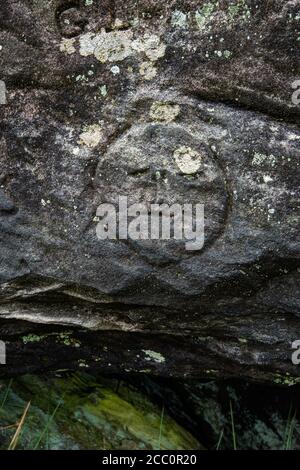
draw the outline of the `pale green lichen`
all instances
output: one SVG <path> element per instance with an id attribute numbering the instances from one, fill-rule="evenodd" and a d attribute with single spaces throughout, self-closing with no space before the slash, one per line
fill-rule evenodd
<path id="1" fill-rule="evenodd" d="M 187 25 L 187 14 L 186 14 L 179 10 L 175 10 L 172 14 L 171 21 L 171 25 L 174 27 L 185 28 Z"/>
<path id="2" fill-rule="evenodd" d="M 108 86 L 104 85 L 100 87 L 100 92 L 103 97 L 106 97 L 108 93 L 107 91 L 107 87 Z"/>
<path id="3" fill-rule="evenodd" d="M 198 172 L 202 164 L 202 156 L 198 152 L 191 148 L 186 146 L 182 146 L 177 148 L 174 153 L 174 157 L 175 161 L 181 172 L 187 175 L 192 175 Z"/>
<path id="4" fill-rule="evenodd" d="M 198 27 L 202 32 L 206 27 L 206 26 L 209 21 L 215 10 L 219 5 L 219 2 L 213 3 L 215 2 L 206 2 L 208 3 L 204 3 L 201 9 L 196 11 L 195 15 L 195 19 Z M 208 27 L 209 31 L 210 27 Z"/>
<path id="5" fill-rule="evenodd" d="M 97 124 L 95 124 L 84 127 L 83 132 L 79 135 L 80 139 L 78 143 L 82 145 L 84 145 L 90 148 L 94 148 L 98 145 L 101 140 L 103 136 L 101 127 Z"/>
<path id="6" fill-rule="evenodd" d="M 117 75 L 120 74 L 120 67 L 116 65 L 114 66 L 112 66 L 110 70 L 111 71 L 113 75 Z"/>
<path id="7" fill-rule="evenodd" d="M 232 52 L 228 50 L 225 50 L 223 53 L 224 57 L 227 59 L 228 59 L 232 56 Z"/>
<path id="8" fill-rule="evenodd" d="M 34 334 L 30 334 L 21 338 L 24 344 L 40 342 L 45 336 L 39 336 Z"/>
<path id="9" fill-rule="evenodd" d="M 152 361 L 158 363 L 163 363 L 165 362 L 165 358 L 164 357 L 161 353 L 150 350 L 143 350 L 143 351 L 146 356 L 146 360 L 148 361 Z"/>
<path id="10" fill-rule="evenodd" d="M 219 6 L 219 1 L 211 1 L 203 4 L 202 8 L 196 11 L 195 16 L 195 20 L 198 27 L 200 31 L 205 31 L 209 32 L 212 28 L 212 26 L 210 23 L 216 13 Z M 244 0 L 237 0 L 229 3 L 226 13 L 229 22 L 234 22 L 237 18 L 245 22 L 249 20 L 251 16 L 251 10 L 246 1 Z"/>
<path id="11" fill-rule="evenodd" d="M 78 75 L 75 77 L 75 81 L 78 82 L 88 82 L 88 78 L 84 75 Z"/>
<path id="12" fill-rule="evenodd" d="M 251 11 L 248 5 L 245 0 L 239 0 L 236 2 L 231 2 L 228 7 L 228 16 L 230 20 L 235 20 L 236 18 L 240 18 L 245 21 L 249 20 L 251 16 Z"/>
<path id="13" fill-rule="evenodd" d="M 219 50 L 215 50 L 214 53 L 216 55 L 221 58 L 222 57 L 226 58 L 224 59 L 228 59 L 233 55 L 231 54 L 233 53 L 228 50 L 223 51 Z"/>
<path id="14" fill-rule="evenodd" d="M 164 122 L 170 122 L 174 121 L 179 114 L 180 112 L 180 106 L 178 105 L 174 105 L 163 102 L 154 102 L 151 107 L 150 112 L 150 117 L 153 121 Z"/>
<path id="15" fill-rule="evenodd" d="M 57 342 L 64 344 L 65 346 L 69 346 L 80 347 L 81 344 L 80 341 L 73 338 L 72 337 L 73 332 L 63 332 L 61 333 L 49 333 L 42 335 L 29 334 L 29 335 L 22 337 L 22 340 L 24 344 L 32 343 L 36 343 L 41 341 L 49 337 L 55 337 Z"/>
<path id="16" fill-rule="evenodd" d="M 288 373 L 285 374 L 285 375 L 278 373 L 276 374 L 275 375 L 274 382 L 279 385 L 292 386 L 294 386 L 300 383 L 300 377 L 293 377 Z"/>
<path id="17" fill-rule="evenodd" d="M 64 333 L 61 333 L 57 334 L 57 342 L 59 342 L 65 345 L 66 346 L 73 346 L 79 348 L 81 345 L 80 341 L 76 340 L 77 339 L 72 338 L 72 332 L 68 333 L 68 332 Z"/>
<path id="18" fill-rule="evenodd" d="M 252 165 L 257 166 L 259 166 L 266 163 L 273 167 L 275 166 L 278 160 L 273 154 L 268 155 L 257 152 L 254 155 L 252 162 Z"/>

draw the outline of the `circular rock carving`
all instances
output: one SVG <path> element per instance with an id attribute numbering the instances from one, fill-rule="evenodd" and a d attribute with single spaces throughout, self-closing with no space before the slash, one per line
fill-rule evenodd
<path id="1" fill-rule="evenodd" d="M 205 210 L 205 240 L 204 249 L 218 237 L 223 228 L 227 211 L 227 192 L 223 172 L 208 150 L 197 136 L 191 134 L 185 129 L 177 125 L 158 123 L 156 124 L 139 124 L 135 125 L 111 145 L 105 154 L 101 156 L 96 175 L 96 186 L 103 203 L 110 203 L 118 207 L 119 196 L 128 196 L 128 205 L 139 203 L 146 204 L 150 212 L 150 204 L 167 204 L 171 206 L 175 204 L 204 204 Z M 196 252 L 186 251 L 186 240 L 176 240 L 147 240 L 129 241 L 139 253 L 152 263 L 165 264 L 190 256 Z"/>

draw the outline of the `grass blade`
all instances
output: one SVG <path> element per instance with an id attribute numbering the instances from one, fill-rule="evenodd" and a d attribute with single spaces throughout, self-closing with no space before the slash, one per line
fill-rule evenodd
<path id="1" fill-rule="evenodd" d="M 162 431 L 163 426 L 164 414 L 165 408 L 163 405 L 162 409 L 160 423 L 159 437 L 158 444 L 158 450 L 161 450 Z"/>
<path id="2" fill-rule="evenodd" d="M 31 402 L 29 401 L 24 411 L 15 433 L 9 446 L 8 450 L 15 450 L 16 447 L 19 439 L 20 434 L 22 430 L 29 408 L 31 404 Z"/>
<path id="3" fill-rule="evenodd" d="M 230 402 L 230 407 L 231 425 L 232 431 L 233 445 L 233 449 L 236 450 L 237 450 L 236 437 L 235 427 L 234 420 L 232 404 L 231 399 Z"/>
<path id="4" fill-rule="evenodd" d="M 51 416 L 49 418 L 44 429 L 41 433 L 36 444 L 33 449 L 33 450 L 37 450 L 45 434 L 48 430 L 58 410 L 62 403 L 62 399 L 61 401 L 59 401 Z"/>
<path id="5" fill-rule="evenodd" d="M 6 402 L 12 385 L 13 380 L 12 378 L 9 382 L 8 387 L 7 385 L 6 391 L 4 397 L 0 406 L 0 411 L 2 410 Z"/>
<path id="6" fill-rule="evenodd" d="M 224 430 L 223 428 L 220 434 L 216 449 L 216 450 L 220 450 L 221 443 L 223 439 L 224 434 Z"/>
<path id="7" fill-rule="evenodd" d="M 290 407 L 285 434 L 284 443 L 284 450 L 292 450 L 293 438 L 294 433 L 296 425 L 297 409 L 295 409 L 295 411 L 293 415 L 292 416 L 293 409 L 292 404 Z"/>

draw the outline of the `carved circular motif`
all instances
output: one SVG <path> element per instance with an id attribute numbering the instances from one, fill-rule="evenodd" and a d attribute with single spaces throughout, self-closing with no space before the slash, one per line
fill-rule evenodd
<path id="1" fill-rule="evenodd" d="M 207 248 L 218 237 L 224 226 L 227 210 L 227 194 L 225 180 L 222 170 L 208 148 L 201 142 L 201 138 L 192 134 L 186 129 L 176 124 L 170 123 L 136 124 L 112 144 L 105 154 L 101 156 L 96 175 L 96 186 L 103 203 L 110 203 L 118 207 L 119 196 L 128 196 L 128 205 L 144 203 L 150 209 L 151 204 L 166 204 L 170 206 L 174 204 L 193 204 L 204 204 L 205 212 L 205 241 L 203 249 Z M 168 263 L 179 260 L 196 252 L 186 251 L 186 240 L 176 240 L 147 240 L 127 241 L 143 256 L 153 263 Z"/>

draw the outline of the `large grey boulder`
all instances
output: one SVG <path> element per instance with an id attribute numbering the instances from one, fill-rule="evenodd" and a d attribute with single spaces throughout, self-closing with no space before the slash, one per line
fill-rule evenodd
<path id="1" fill-rule="evenodd" d="M 0 367 L 0 375 L 45 369 L 88 367 L 109 371 L 146 371 L 166 376 L 240 376 L 254 379 L 294 383 L 300 373 L 291 360 L 293 341 L 300 339 L 299 308 L 299 189 L 300 111 L 298 87 L 299 74 L 300 2 L 295 0 L 174 1 L 70 1 L 2 0 L 0 7 L 0 77 L 4 98 L 0 107 L 0 225 L 0 338 L 7 343 L 7 367 Z M 201 251 L 185 251 L 183 243 L 170 241 L 98 240 L 96 210 L 102 202 L 115 204 L 119 195 L 128 197 L 131 203 L 205 203 L 205 244 Z M 196 158 L 200 162 L 195 171 L 185 166 Z"/>

